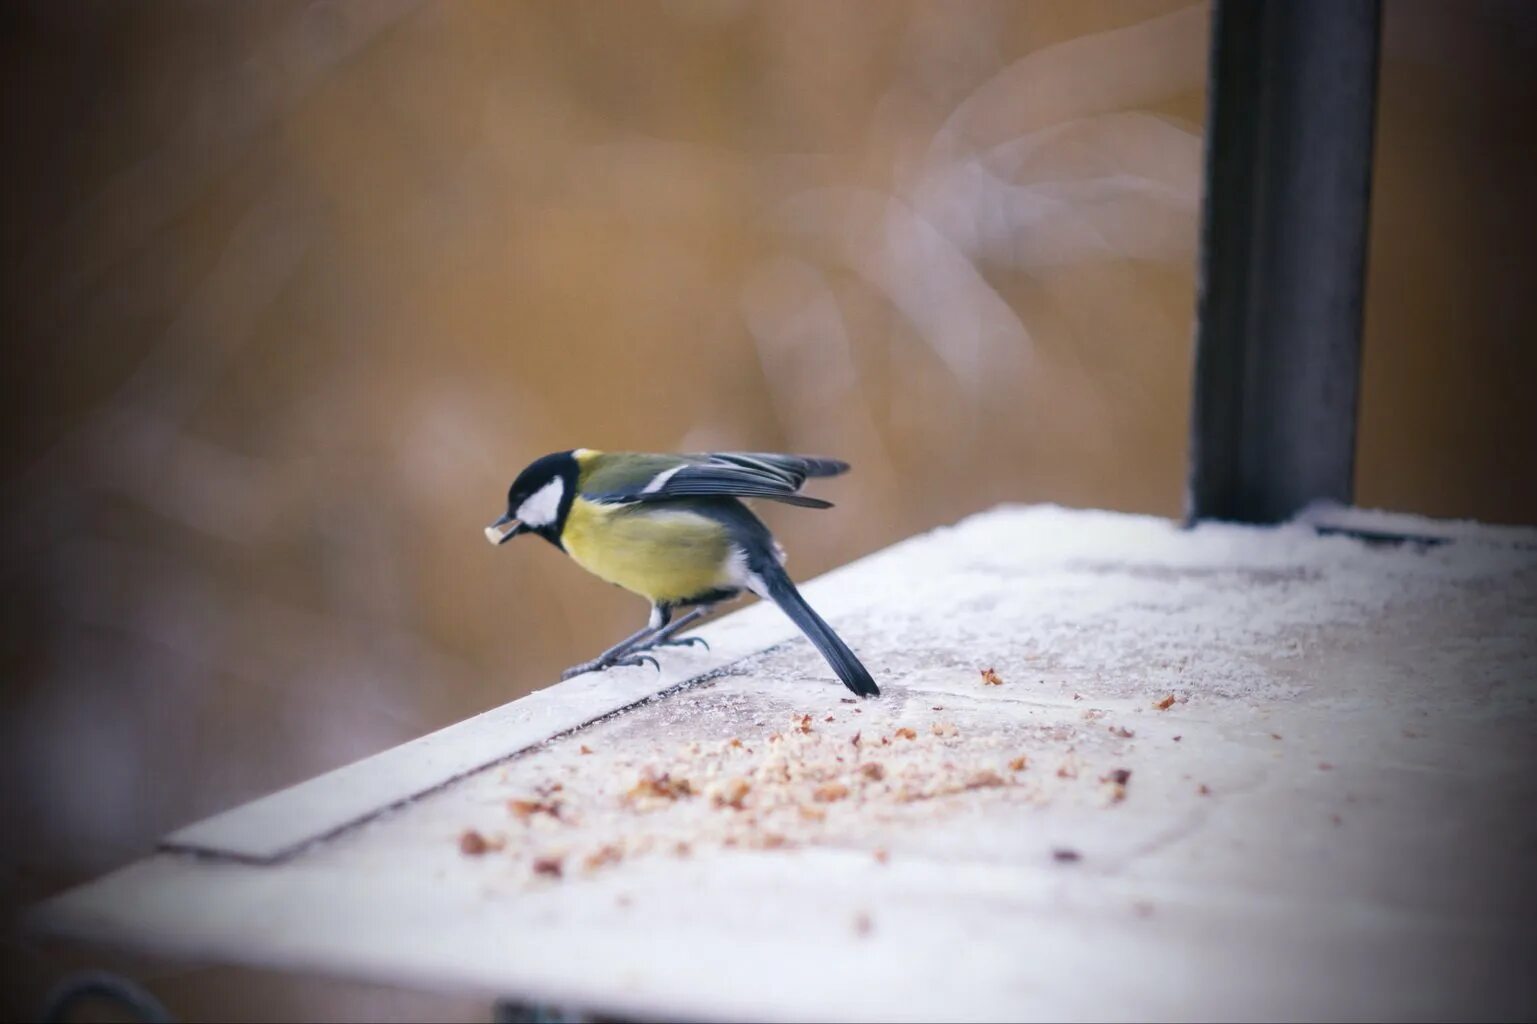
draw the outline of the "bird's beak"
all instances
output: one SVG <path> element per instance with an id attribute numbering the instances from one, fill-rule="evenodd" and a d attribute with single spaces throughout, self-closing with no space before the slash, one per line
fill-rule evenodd
<path id="1" fill-rule="evenodd" d="M 523 529 L 523 524 L 510 514 L 505 514 L 493 523 L 485 528 L 484 532 L 488 542 L 495 546 L 502 544 L 519 534 Z M 510 527 L 503 532 L 501 528 L 510 524 Z"/>

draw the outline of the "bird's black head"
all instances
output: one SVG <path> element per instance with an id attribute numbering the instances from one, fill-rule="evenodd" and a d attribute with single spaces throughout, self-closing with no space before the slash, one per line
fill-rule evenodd
<path id="1" fill-rule="evenodd" d="M 547 455 L 536 460 L 520 473 L 509 489 L 505 514 L 484 530 L 487 538 L 493 545 L 499 545 L 522 533 L 536 533 L 560 548 L 560 534 L 578 487 L 579 465 L 571 450 Z"/>

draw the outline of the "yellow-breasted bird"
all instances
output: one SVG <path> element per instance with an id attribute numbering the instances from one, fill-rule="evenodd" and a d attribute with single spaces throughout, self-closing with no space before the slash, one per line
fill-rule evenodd
<path id="1" fill-rule="evenodd" d="M 743 503 L 743 498 L 761 498 L 809 508 L 828 509 L 832 503 L 798 493 L 807 478 L 840 475 L 850 467 L 842 461 L 807 456 L 765 453 L 650 454 L 575 449 L 543 456 L 521 472 L 509 489 L 505 514 L 484 531 L 495 546 L 523 533 L 535 533 L 562 550 L 588 572 L 648 599 L 653 607 L 647 626 L 589 661 L 569 669 L 562 678 L 597 669 L 657 661 L 643 652 L 664 646 L 704 642 L 696 638 L 673 638 L 717 603 L 746 590 L 775 602 L 814 644 L 846 686 L 861 697 L 880 694 L 875 681 L 846 644 L 806 602 L 783 569 L 784 553 L 765 525 Z M 691 609 L 675 620 L 675 610 Z"/>

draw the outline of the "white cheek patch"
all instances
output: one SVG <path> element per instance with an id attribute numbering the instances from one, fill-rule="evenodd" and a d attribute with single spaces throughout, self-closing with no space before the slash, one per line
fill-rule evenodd
<path id="1" fill-rule="evenodd" d="M 564 492 L 564 481 L 558 477 L 551 480 L 522 503 L 516 514 L 516 518 L 526 525 L 533 527 L 541 527 L 551 525 L 556 519 Z"/>

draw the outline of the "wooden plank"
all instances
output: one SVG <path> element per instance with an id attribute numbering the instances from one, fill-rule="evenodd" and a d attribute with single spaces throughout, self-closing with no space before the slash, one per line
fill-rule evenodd
<path id="1" fill-rule="evenodd" d="M 47 903 L 29 919 L 46 932 L 182 959 L 320 972 L 485 997 L 508 997 L 628 1018 L 777 1020 L 1520 1017 L 1537 991 L 1517 952 L 1537 944 L 1537 904 L 1522 883 L 1537 836 L 1530 737 L 1537 724 L 1534 637 L 1537 554 L 1467 526 L 1438 547 L 1366 544 L 1297 524 L 1261 529 L 1042 507 L 996 510 L 857 562 L 807 588 L 884 686 L 880 699 L 853 703 L 805 642 L 787 643 L 777 610 L 758 606 L 719 622 L 712 681 L 609 716 L 268 863 L 165 851 Z M 543 723 L 552 733 L 624 692 L 620 675 L 553 686 Z M 490 754 L 499 722 L 527 743 L 535 716 L 509 713 L 464 734 Z M 221 841 L 282 827 L 281 798 Z M 384 761 L 382 800 L 413 789 Z"/>

